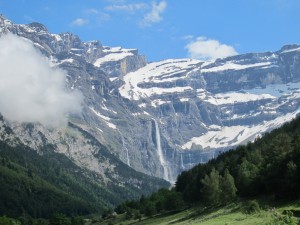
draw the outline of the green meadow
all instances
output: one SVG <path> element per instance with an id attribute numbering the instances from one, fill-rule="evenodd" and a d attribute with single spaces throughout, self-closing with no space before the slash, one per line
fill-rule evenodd
<path id="1" fill-rule="evenodd" d="M 300 221 L 297 217 L 287 215 L 287 212 L 300 212 L 300 200 L 292 203 L 278 206 L 274 206 L 266 204 L 261 204 L 259 210 L 249 213 L 244 212 L 243 207 L 244 203 L 234 204 L 234 203 L 227 206 L 214 209 L 194 207 L 178 212 L 174 212 L 153 216 L 149 218 L 133 219 L 126 219 L 126 215 L 124 214 L 113 216 L 109 219 L 101 221 L 101 219 L 97 220 L 96 217 L 87 221 L 87 225 L 127 225 L 131 224 L 140 225 L 208 225 L 286 225 L 297 225 Z"/>

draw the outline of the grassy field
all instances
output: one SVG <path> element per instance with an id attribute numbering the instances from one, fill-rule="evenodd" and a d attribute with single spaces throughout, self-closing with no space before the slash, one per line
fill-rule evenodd
<path id="1" fill-rule="evenodd" d="M 273 219 L 284 217 L 284 212 L 287 210 L 293 210 L 300 211 L 300 201 L 292 203 L 275 207 L 267 206 L 262 206 L 263 209 L 257 212 L 250 214 L 243 213 L 240 205 L 232 204 L 226 207 L 221 208 L 212 210 L 206 209 L 196 208 L 187 209 L 183 211 L 175 213 L 169 213 L 161 215 L 157 215 L 150 218 L 142 218 L 141 221 L 137 220 L 129 219 L 129 220 L 125 218 L 125 214 L 115 216 L 115 217 L 101 222 L 96 219 L 88 221 L 87 225 L 126 225 L 130 224 L 141 225 L 196 225 L 261 225 L 289 224 L 287 223 L 275 223 Z M 293 216 L 293 220 L 299 222 L 298 218 L 294 217 Z"/>

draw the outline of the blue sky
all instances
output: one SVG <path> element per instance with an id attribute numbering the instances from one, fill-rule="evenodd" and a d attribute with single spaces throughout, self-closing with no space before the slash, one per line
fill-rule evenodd
<path id="1" fill-rule="evenodd" d="M 146 56 L 148 61 L 155 61 L 170 58 L 183 58 L 190 57 L 202 59 L 212 59 L 241 53 L 269 51 L 275 51 L 279 49 L 285 44 L 300 43 L 300 0 L 156 0 L 152 1 L 140 0 L 27 0 L 0 0 L 0 12 L 16 23 L 28 23 L 35 21 L 45 24 L 51 33 L 72 32 L 76 34 L 84 41 L 95 40 L 100 40 L 103 45 L 110 46 L 121 46 L 127 48 L 138 48 L 140 53 Z"/>

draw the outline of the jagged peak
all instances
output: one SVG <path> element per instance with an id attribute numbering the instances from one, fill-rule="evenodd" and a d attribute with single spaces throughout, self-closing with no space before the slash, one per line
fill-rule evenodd
<path id="1" fill-rule="evenodd" d="M 72 42 L 72 47 L 79 48 L 83 48 L 87 49 L 88 53 L 93 52 L 93 50 L 97 49 L 101 51 L 105 48 L 104 53 L 99 56 L 110 54 L 108 53 L 114 53 L 138 55 L 138 49 L 128 49 L 120 47 L 104 47 L 101 42 L 98 40 L 87 41 L 87 42 L 81 40 L 79 36 L 73 33 L 69 32 L 63 32 L 58 34 L 54 34 L 49 31 L 46 26 L 41 23 L 37 22 L 32 22 L 28 24 L 15 24 L 10 20 L 6 18 L 3 14 L 0 14 L 0 33 L 4 33 L 11 32 L 20 36 L 27 37 L 28 33 L 32 34 L 35 33 L 38 35 L 48 35 L 57 42 L 61 42 L 62 41 L 68 45 Z"/>
<path id="2" fill-rule="evenodd" d="M 13 25 L 13 22 L 5 17 L 3 14 L 0 14 L 0 27 L 8 27 Z"/>
<path id="3" fill-rule="evenodd" d="M 62 39 L 67 40 L 65 39 L 73 40 L 78 44 L 84 44 L 84 43 L 80 38 L 79 36 L 73 33 L 69 32 L 62 32 L 64 33 L 60 33 L 59 35 Z"/>
<path id="4" fill-rule="evenodd" d="M 30 24 L 26 25 L 37 31 L 38 32 L 47 32 L 48 34 L 48 30 L 45 25 L 42 24 L 37 22 L 31 22 L 33 23 L 28 23 Z"/>

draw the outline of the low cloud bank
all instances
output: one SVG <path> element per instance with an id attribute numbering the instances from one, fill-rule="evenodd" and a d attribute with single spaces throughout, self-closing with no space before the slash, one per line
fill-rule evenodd
<path id="1" fill-rule="evenodd" d="M 24 122 L 38 122 L 48 127 L 55 127 L 67 125 L 67 117 L 69 113 L 79 113 L 81 110 L 81 105 L 83 98 L 80 92 L 76 91 L 70 91 L 65 88 L 66 72 L 58 68 L 52 68 L 49 63 L 33 45 L 30 41 L 11 34 L 7 34 L 0 37 L 0 113 L 7 119 L 11 121 Z"/>

